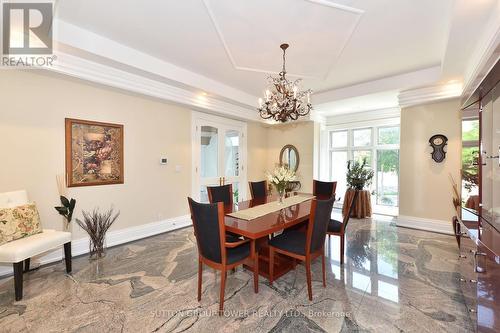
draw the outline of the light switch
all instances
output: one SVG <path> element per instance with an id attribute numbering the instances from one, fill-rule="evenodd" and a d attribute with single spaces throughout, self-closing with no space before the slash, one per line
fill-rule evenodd
<path id="1" fill-rule="evenodd" d="M 168 161 L 167 158 L 168 157 L 161 157 L 160 160 L 160 164 L 162 165 L 166 165 Z"/>

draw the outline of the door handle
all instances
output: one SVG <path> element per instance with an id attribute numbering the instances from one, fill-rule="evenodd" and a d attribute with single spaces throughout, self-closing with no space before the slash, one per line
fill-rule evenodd
<path id="1" fill-rule="evenodd" d="M 486 269 L 482 267 L 479 267 L 478 264 L 477 256 L 479 256 L 486 257 L 486 253 L 483 252 L 473 251 L 474 255 L 474 271 L 477 273 L 485 273 L 486 271 Z"/>

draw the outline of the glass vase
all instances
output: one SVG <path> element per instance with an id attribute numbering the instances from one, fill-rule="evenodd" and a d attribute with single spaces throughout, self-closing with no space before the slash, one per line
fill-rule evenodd
<path id="1" fill-rule="evenodd" d="M 281 188 L 283 189 L 278 189 L 279 201 L 279 203 L 280 205 L 284 203 L 285 193 L 285 188 Z"/>

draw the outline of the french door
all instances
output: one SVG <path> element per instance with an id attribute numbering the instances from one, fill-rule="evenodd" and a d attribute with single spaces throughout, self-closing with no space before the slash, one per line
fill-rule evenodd
<path id="1" fill-rule="evenodd" d="M 197 113 L 193 113 L 192 132 L 193 130 L 193 185 L 192 194 L 193 198 L 202 202 L 208 202 L 207 186 L 217 186 L 221 185 L 232 184 L 233 188 L 233 201 L 236 202 L 246 199 L 247 188 L 246 165 L 246 124 L 241 122 L 205 114 Z"/>

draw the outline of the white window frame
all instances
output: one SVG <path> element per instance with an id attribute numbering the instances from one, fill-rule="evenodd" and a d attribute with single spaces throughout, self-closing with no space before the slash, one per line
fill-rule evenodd
<path id="1" fill-rule="evenodd" d="M 390 144 L 380 145 L 378 142 L 378 128 L 400 127 L 400 118 L 393 118 L 391 119 L 386 119 L 383 121 L 374 121 L 361 123 L 330 126 L 326 127 L 327 134 L 328 168 L 328 179 L 333 182 L 332 157 L 332 152 L 347 152 L 347 160 L 354 160 L 354 151 L 371 151 L 371 166 L 375 173 L 374 181 L 372 183 L 371 189 L 377 189 L 378 184 L 377 161 L 377 150 L 400 150 L 400 144 Z M 353 132 L 362 129 L 371 129 L 371 144 L 368 146 L 363 146 L 355 147 Z M 343 147 L 332 147 L 332 132 L 342 132 L 347 130 L 347 146 Z M 398 178 L 398 193 L 400 186 L 400 182 Z M 399 205 L 399 192 L 398 194 L 398 207 Z"/>

